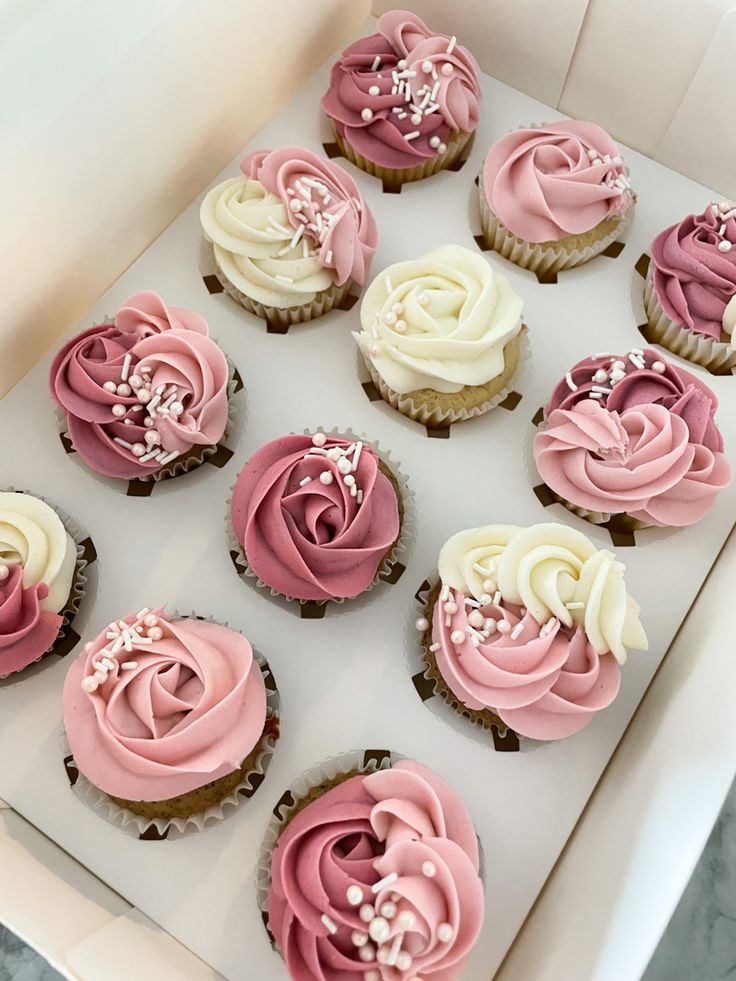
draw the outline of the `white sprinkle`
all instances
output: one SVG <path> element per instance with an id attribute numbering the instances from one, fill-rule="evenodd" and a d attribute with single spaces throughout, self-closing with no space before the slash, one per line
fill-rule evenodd
<path id="1" fill-rule="evenodd" d="M 732 247 L 732 243 L 728 240 L 725 239 L 718 244 L 718 250 L 725 253 L 730 251 Z"/>
<path id="2" fill-rule="evenodd" d="M 666 369 L 665 364 L 661 361 L 654 361 L 651 366 L 652 370 L 658 373 L 664 373 Z"/>
<path id="3" fill-rule="evenodd" d="M 457 38 L 453 35 L 450 39 L 447 49 L 447 54 L 451 54 L 457 42 Z"/>
<path id="4" fill-rule="evenodd" d="M 127 449 L 132 450 L 132 444 L 129 442 L 119 437 L 113 437 L 114 441 L 120 445 Z"/>
<path id="5" fill-rule="evenodd" d="M 603 394 L 611 394 L 613 389 L 603 386 L 597 385 L 593 385 L 592 388 L 593 391 Z"/>
<path id="6" fill-rule="evenodd" d="M 120 665 L 120 670 L 125 671 L 135 670 L 138 666 L 138 661 L 126 661 Z"/>
<path id="7" fill-rule="evenodd" d="M 386 962 L 388 966 L 394 966 L 396 963 L 403 939 L 404 933 L 399 931 L 395 936 Z"/>
<path id="8" fill-rule="evenodd" d="M 439 104 L 433 104 L 429 106 L 424 110 L 424 116 L 431 114 L 436 111 L 438 111 L 440 107 Z"/>
<path id="9" fill-rule="evenodd" d="M 136 614 L 136 619 L 141 619 L 147 614 L 150 612 L 150 608 L 144 607 Z"/>
<path id="10" fill-rule="evenodd" d="M 371 886 L 371 890 L 375 895 L 382 889 L 387 887 L 393 883 L 398 877 L 397 872 L 392 872 Z"/>
<path id="11" fill-rule="evenodd" d="M 600 399 L 604 398 L 603 397 L 602 393 L 594 391 L 589 392 L 589 398 Z"/>
<path id="12" fill-rule="evenodd" d="M 293 284 L 294 281 L 293 278 L 279 274 L 277 274 L 273 277 L 277 280 L 289 284 Z"/>
<path id="13" fill-rule="evenodd" d="M 358 465 L 363 446 L 363 444 L 360 440 L 356 445 L 352 463 L 352 469 L 354 473 L 357 469 Z"/>
<path id="14" fill-rule="evenodd" d="M 522 622 L 519 622 L 513 629 L 510 635 L 511 639 L 516 640 L 520 635 L 523 631 L 524 626 Z"/>
<path id="15" fill-rule="evenodd" d="M 322 922 L 331 934 L 337 934 L 337 927 L 330 917 L 324 914 L 320 917 Z"/>
<path id="16" fill-rule="evenodd" d="M 431 101 L 434 103 L 436 100 L 437 94 L 439 90 L 441 82 L 437 81 L 432 89 L 431 94 Z M 433 73 L 433 74 L 436 79 L 436 74 Z"/>
<path id="17" fill-rule="evenodd" d="M 393 286 L 390 277 L 387 275 L 385 275 L 384 280 L 384 284 L 387 291 L 390 294 L 393 290 Z"/>
<path id="18" fill-rule="evenodd" d="M 493 598 L 493 605 L 499 605 L 502 599 L 501 591 L 497 590 Z"/>
<path id="19" fill-rule="evenodd" d="M 132 358 L 131 354 L 129 353 L 125 355 L 121 373 L 121 378 L 123 382 L 127 381 Z"/>
<path id="20" fill-rule="evenodd" d="M 361 505 L 363 500 L 363 492 L 360 488 L 357 492 L 356 501 L 357 505 Z"/>
<path id="21" fill-rule="evenodd" d="M 163 456 L 158 457 L 159 462 L 163 465 L 169 463 L 179 455 L 178 451 L 175 450 Z"/>
<path id="22" fill-rule="evenodd" d="M 640 358 L 633 354 L 629 354 L 628 357 L 629 361 L 636 367 L 641 369 L 645 367 L 645 362 Z"/>
<path id="23" fill-rule="evenodd" d="M 569 610 L 583 609 L 585 604 L 581 601 L 577 601 L 573 602 L 569 602 L 565 604 L 566 608 Z"/>
<path id="24" fill-rule="evenodd" d="M 376 55 L 372 64 L 371 69 L 372 71 L 376 71 L 381 65 L 381 59 L 379 55 Z"/>
<path id="25" fill-rule="evenodd" d="M 312 478 L 310 476 L 306 476 L 299 482 L 299 486 L 302 487 L 306 485 L 307 483 L 311 482 Z"/>
<path id="26" fill-rule="evenodd" d="M 606 352 L 600 352 L 602 353 L 597 353 L 590 356 L 594 360 L 610 357 L 610 353 Z"/>
<path id="27" fill-rule="evenodd" d="M 408 142 L 413 140 L 420 136 L 420 131 L 416 130 L 411 132 L 404 135 L 405 140 Z"/>
<path id="28" fill-rule="evenodd" d="M 566 382 L 568 386 L 572 391 L 576 391 L 578 387 L 572 380 L 571 372 L 569 371 L 565 375 Z"/>
<path id="29" fill-rule="evenodd" d="M 433 652 L 434 652 L 440 649 L 441 645 L 438 643 L 433 643 L 433 644 L 429 646 L 429 650 Z"/>
<path id="30" fill-rule="evenodd" d="M 156 446 L 148 452 L 138 458 L 140 463 L 146 462 L 156 456 L 160 451 L 158 446 Z"/>

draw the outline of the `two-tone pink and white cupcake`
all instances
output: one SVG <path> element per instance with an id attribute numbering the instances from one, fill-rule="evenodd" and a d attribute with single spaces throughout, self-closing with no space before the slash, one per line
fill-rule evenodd
<path id="1" fill-rule="evenodd" d="M 381 178 L 385 189 L 398 190 L 405 183 L 425 178 L 458 162 L 478 123 L 481 94 L 478 65 L 472 54 L 453 37 L 433 33 L 419 17 L 407 10 L 392 10 L 378 18 L 377 32 L 350 45 L 332 68 L 329 87 L 321 104 L 331 121 L 339 149 L 346 158 L 367 173 Z"/>
<path id="2" fill-rule="evenodd" d="M 511 525 L 490 525 L 461 531 L 450 538 L 440 550 L 437 580 L 415 625 L 421 636 L 423 671 L 434 692 L 474 725 L 507 729 L 528 738 L 547 742 L 578 733 L 615 699 L 620 687 L 620 668 L 626 661 L 628 649 L 647 650 L 647 639 L 639 618 L 639 607 L 626 590 L 623 565 L 609 550 L 599 550 L 580 532 L 560 524 L 546 523 L 523 528 Z"/>
<path id="3" fill-rule="evenodd" d="M 240 162 L 241 174 L 218 184 L 207 193 L 200 207 L 200 220 L 206 238 L 212 246 L 216 275 L 225 290 L 245 308 L 268 322 L 273 329 L 285 332 L 290 325 L 319 317 L 344 302 L 352 287 L 360 288 L 366 283 L 377 241 L 376 223 L 355 180 L 342 168 L 302 147 L 289 146 L 274 150 L 253 151 Z"/>

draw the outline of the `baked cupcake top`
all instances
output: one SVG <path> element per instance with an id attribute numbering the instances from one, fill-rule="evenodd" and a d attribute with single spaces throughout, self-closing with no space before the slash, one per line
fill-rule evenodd
<path id="1" fill-rule="evenodd" d="M 559 241 L 569 236 L 587 233 L 606 219 L 623 214 L 633 204 L 633 198 L 626 168 L 611 137 L 600 127 L 593 123 L 573 120 L 565 120 L 532 128 L 515 130 L 498 140 L 490 149 L 482 169 L 482 190 L 492 213 L 518 238 L 535 243 Z"/>
<path id="2" fill-rule="evenodd" d="M 445 245 L 419 258 L 394 264 L 378 275 L 365 292 L 361 307 L 361 331 L 353 334 L 364 356 L 390 388 L 402 395 L 422 388 L 444 393 L 457 393 L 465 386 L 481 385 L 501 374 L 504 368 L 503 347 L 520 332 L 523 300 L 512 288 L 504 275 L 493 270 L 482 256 L 458 245 Z"/>
<path id="3" fill-rule="evenodd" d="M 232 526 L 252 571 L 276 593 L 302 600 L 324 600 L 354 597 L 367 589 L 376 577 L 382 561 L 398 539 L 401 521 L 397 492 L 374 450 L 363 442 L 317 432 L 313 435 L 290 435 L 271 441 L 255 453 L 243 468 L 234 487 L 231 505 Z"/>
<path id="4" fill-rule="evenodd" d="M 149 475 L 196 447 L 216 445 L 225 432 L 228 410 L 228 366 L 224 353 L 210 337 L 207 322 L 197 313 L 167 306 L 161 297 L 149 291 L 130 296 L 111 321 L 91 327 L 64 344 L 53 359 L 49 379 L 51 393 L 65 414 L 68 431 L 76 451 L 92 469 L 107 476 L 130 479 Z"/>
<path id="5" fill-rule="evenodd" d="M 545 410 L 545 426 L 534 438 L 534 459 L 544 483 L 573 504 L 599 513 L 625 513 L 650 526 L 684 526 L 696 522 L 711 508 L 719 491 L 731 483 L 730 467 L 723 453 L 723 439 L 714 418 L 718 402 L 715 393 L 694 374 L 661 359 L 655 351 L 636 349 L 622 356 L 608 355 L 586 358 L 575 365 L 557 385 Z"/>
<path id="6" fill-rule="evenodd" d="M 477 127 L 479 103 L 482 97 L 479 82 L 479 68 L 472 54 L 452 37 L 435 34 L 412 12 L 394 9 L 378 18 L 376 34 L 362 39 L 347 48 L 332 68 L 329 87 L 322 99 L 322 106 L 337 130 L 359 154 L 379 166 L 394 169 L 412 167 L 445 151 L 447 142 L 454 133 L 470 133 Z"/>
<path id="7" fill-rule="evenodd" d="M 735 347 L 734 328 L 736 321 L 736 206 L 727 202 L 711 203 L 702 214 L 692 214 L 661 232 L 653 241 L 651 251 L 653 288 L 661 307 L 670 320 L 715 341 L 726 340 Z"/>
<path id="8" fill-rule="evenodd" d="M 443 678 L 459 700 L 473 710 L 491 709 L 515 732 L 535 739 L 552 740 L 571 735 L 588 724 L 595 713 L 615 699 L 620 683 L 619 664 L 625 663 L 628 648 L 646 650 L 648 646 L 636 602 L 628 595 L 624 580 L 624 566 L 609 550 L 599 550 L 581 532 L 557 523 L 545 523 L 523 528 L 511 525 L 490 525 L 458 532 L 441 547 L 438 564 L 441 588 L 432 619 L 432 649 Z"/>
<path id="9" fill-rule="evenodd" d="M 128 800 L 159 801 L 185 794 L 237 770 L 261 738 L 267 716 L 264 679 L 249 642 L 239 633 L 215 623 L 188 618 L 172 618 L 161 608 L 143 609 L 107 626 L 74 662 L 66 677 L 63 696 L 64 727 L 77 767 L 94 785 L 106 793 Z"/>
<path id="10" fill-rule="evenodd" d="M 217 262 L 228 279 L 247 296 L 266 305 L 281 307 L 310 303 L 316 293 L 351 279 L 361 285 L 366 281 L 377 240 L 376 223 L 356 182 L 343 168 L 301 147 L 290 146 L 278 149 L 253 151 L 241 163 L 241 176 L 227 179 L 210 190 L 201 204 L 200 218 L 205 234 L 213 244 Z"/>
<path id="11" fill-rule="evenodd" d="M 399 761 L 391 769 L 350 777 L 303 808 L 287 825 L 276 843 L 271 862 L 271 884 L 268 900 L 269 925 L 294 981 L 351 977 L 382 981 L 459 977 L 482 926 L 484 907 L 477 838 L 469 814 L 459 797 L 429 769 L 411 761 Z"/>
<path id="12" fill-rule="evenodd" d="M 62 624 L 61 613 L 70 597 L 77 557 L 76 546 L 56 512 L 44 502 L 28 494 L 11 492 L 0 492 L 0 676 L 19 670 L 36 660 L 51 647 Z"/>

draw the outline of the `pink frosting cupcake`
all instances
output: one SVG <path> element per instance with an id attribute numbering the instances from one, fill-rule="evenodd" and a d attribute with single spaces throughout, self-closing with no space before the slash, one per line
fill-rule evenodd
<path id="1" fill-rule="evenodd" d="M 290 146 L 278 149 L 253 151 L 241 163 L 241 175 L 221 182 L 207 193 L 200 208 L 200 219 L 205 236 L 212 245 L 216 275 L 224 289 L 246 309 L 267 321 L 272 332 L 286 332 L 291 324 L 308 321 L 348 302 L 348 293 L 366 283 L 377 241 L 376 223 L 355 180 L 342 168 L 302 147 Z"/>
<path id="2" fill-rule="evenodd" d="M 623 566 L 610 551 L 599 550 L 580 532 L 551 522 L 527 527 L 491 525 L 459 532 L 447 541 L 439 554 L 439 577 L 415 626 L 422 636 L 424 674 L 434 692 L 474 724 L 546 742 L 577 734 L 616 698 L 620 684 L 620 667 L 627 658 L 627 648 L 646 650 L 647 640 L 639 619 L 639 607 L 626 591 Z"/>
<path id="3" fill-rule="evenodd" d="M 736 366 L 736 206 L 727 202 L 711 203 L 703 213 L 690 215 L 661 232 L 653 241 L 644 297 L 649 328 L 648 339 L 661 345 L 676 354 L 717 374 L 730 374 Z"/>
<path id="4" fill-rule="evenodd" d="M 328 90 L 322 99 L 322 106 L 332 122 L 338 146 L 345 157 L 363 170 L 382 179 L 386 188 L 397 189 L 404 183 L 421 179 L 448 167 L 458 160 L 478 122 L 480 100 L 479 69 L 474 57 L 453 37 L 435 34 L 412 12 L 394 9 L 378 18 L 378 32 L 349 46 L 333 67 Z"/>
<path id="5" fill-rule="evenodd" d="M 276 691 L 267 666 L 241 634 L 217 623 L 196 618 L 171 617 L 161 608 L 145 609 L 112 623 L 87 645 L 67 673 L 63 696 L 64 726 L 71 753 L 70 761 L 88 783 L 87 793 L 95 807 L 105 800 L 112 815 L 123 810 L 144 820 L 137 824 L 142 831 L 153 821 L 183 821 L 205 813 L 210 817 L 225 799 L 239 791 L 249 797 L 260 781 L 247 782 L 256 773 L 263 774 L 263 756 L 271 753 L 279 731 L 278 715 L 269 702 L 269 690 Z"/>
<path id="6" fill-rule="evenodd" d="M 403 760 L 369 774 L 356 769 L 322 781 L 297 802 L 270 855 L 270 882 L 266 902 L 268 925 L 293 981 L 409 981 L 416 978 L 440 981 L 459 978 L 482 926 L 484 911 L 483 887 L 479 873 L 479 847 L 473 824 L 463 802 L 435 773 L 418 763 Z"/>
<path id="7" fill-rule="evenodd" d="M 544 276 L 586 262 L 604 250 L 623 235 L 633 218 L 635 197 L 631 189 L 627 170 L 612 139 L 601 127 L 589 122 L 566 120 L 533 128 L 514 130 L 492 145 L 484 163 L 479 182 L 481 221 L 485 244 L 518 265 Z"/>
<path id="8" fill-rule="evenodd" d="M 290 435 L 271 441 L 255 453 L 240 472 L 231 497 L 230 518 L 237 561 L 245 565 L 247 574 L 278 595 L 305 603 L 354 598 L 372 587 L 381 571 L 391 567 L 401 535 L 405 512 L 402 491 L 396 475 L 370 445 L 358 439 L 318 432 L 312 435 Z"/>
<path id="9" fill-rule="evenodd" d="M 167 306 L 157 294 L 145 291 L 128 298 L 111 321 L 90 328 L 65 343 L 53 359 L 49 376 L 50 391 L 63 413 L 64 432 L 85 464 L 99 474 L 125 480 L 158 478 L 185 473 L 215 453 L 217 444 L 226 436 L 230 371 L 225 355 L 209 335 L 208 323 L 197 313 Z"/>
<path id="10" fill-rule="evenodd" d="M 695 523 L 711 508 L 719 492 L 731 482 L 731 472 L 715 417 L 718 401 L 714 392 L 694 375 L 659 358 L 655 351 L 636 349 L 622 356 L 605 355 L 587 358 L 576 364 L 557 385 L 544 411 L 544 426 L 534 437 L 533 454 L 541 478 L 557 498 L 577 514 L 597 524 L 625 518 L 633 529 L 650 526 L 681 527 Z"/>

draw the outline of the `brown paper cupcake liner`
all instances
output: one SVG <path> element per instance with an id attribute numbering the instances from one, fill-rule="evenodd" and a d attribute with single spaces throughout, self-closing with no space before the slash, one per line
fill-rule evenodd
<path id="1" fill-rule="evenodd" d="M 506 365 L 501 375 L 482 386 L 467 386 L 455 396 L 438 393 L 428 389 L 401 395 L 387 385 L 370 360 L 363 354 L 363 359 L 372 381 L 384 401 L 403 415 L 431 429 L 445 429 L 456 423 L 478 417 L 492 410 L 502 403 L 530 372 L 531 353 L 527 327 L 523 323 L 519 332 L 504 348 Z"/>
<path id="2" fill-rule="evenodd" d="M 423 702 L 435 715 L 461 735 L 486 745 L 492 744 L 495 750 L 501 752 L 517 752 L 522 746 L 528 750 L 535 742 L 519 736 L 489 708 L 481 710 L 471 709 L 461 702 L 445 681 L 437 663 L 434 652 L 430 650 L 432 643 L 432 616 L 435 604 L 438 600 L 441 588 L 439 577 L 435 574 L 424 581 L 416 591 L 407 621 L 405 633 L 405 647 L 408 669 L 417 693 Z M 422 618 L 428 621 L 429 627 L 420 633 L 415 623 Z"/>
<path id="3" fill-rule="evenodd" d="M 89 781 L 77 767 L 62 724 L 62 754 L 65 769 L 73 791 L 80 800 L 110 823 L 141 840 L 173 839 L 198 832 L 227 818 L 254 795 L 264 780 L 280 735 L 280 697 L 272 671 L 265 658 L 253 647 L 253 652 L 262 674 L 266 689 L 266 720 L 260 739 L 237 770 L 192 792 L 160 802 L 131 802 L 106 794 Z M 195 617 L 213 623 L 220 623 L 212 617 Z M 189 807 L 198 808 L 190 813 L 186 812 Z"/>
<path id="4" fill-rule="evenodd" d="M 609 217 L 585 235 L 571 236 L 558 242 L 530 243 L 514 235 L 491 211 L 484 192 L 482 178 L 478 181 L 482 236 L 486 246 L 520 267 L 528 269 L 541 278 L 555 274 L 560 271 L 581 265 L 598 255 L 627 233 L 633 221 L 635 208 L 634 202 L 622 215 Z"/>
<path id="5" fill-rule="evenodd" d="M 274 589 L 260 578 L 250 567 L 245 552 L 234 531 L 231 518 L 231 505 L 235 484 L 231 489 L 226 504 L 225 527 L 228 549 L 237 573 L 247 582 L 260 590 L 275 601 L 289 605 L 298 604 L 302 618 L 321 618 L 325 613 L 328 604 L 335 604 L 337 609 L 353 608 L 362 601 L 367 602 L 376 586 L 382 583 L 395 584 L 403 573 L 416 537 L 417 527 L 414 494 L 409 487 L 407 478 L 389 452 L 382 450 L 378 442 L 371 442 L 363 435 L 344 428 L 321 429 L 327 436 L 337 436 L 352 441 L 361 441 L 378 455 L 380 469 L 394 485 L 399 506 L 400 522 L 399 536 L 383 558 L 373 580 L 363 592 L 353 597 L 338 597 L 322 600 L 306 600 L 288 596 Z M 304 430 L 305 435 L 311 434 L 312 430 Z"/>
<path id="6" fill-rule="evenodd" d="M 354 281 L 349 279 L 341 285 L 334 283 L 328 288 L 317 293 L 314 299 L 308 303 L 282 308 L 263 304 L 251 298 L 238 289 L 228 278 L 217 261 L 213 249 L 212 254 L 216 277 L 226 293 L 245 309 L 267 322 L 271 332 L 286 333 L 290 326 L 310 321 L 326 314 L 343 303 L 354 286 Z"/>
<path id="7" fill-rule="evenodd" d="M 653 265 L 650 261 L 644 285 L 644 305 L 649 327 L 647 340 L 651 343 L 656 343 L 678 356 L 694 364 L 701 365 L 714 374 L 727 374 L 736 370 L 736 348 L 723 341 L 715 341 L 711 338 L 672 321 L 665 313 L 660 304 L 653 286 Z"/>
<path id="8" fill-rule="evenodd" d="M 59 614 L 63 619 L 53 644 L 31 662 L 16 671 L 4 673 L 0 673 L 0 680 L 19 677 L 28 668 L 52 654 L 63 657 L 70 653 L 80 640 L 78 633 L 73 629 L 73 623 L 89 587 L 89 565 L 97 560 L 97 554 L 93 541 L 84 528 L 64 510 L 43 496 L 25 489 L 19 490 L 10 486 L 7 491 L 27 494 L 40 499 L 57 513 L 68 534 L 72 537 L 76 547 L 77 557 L 68 599 Z M 2 663 L 2 658 L 0 653 L 0 672 Z"/>
<path id="9" fill-rule="evenodd" d="M 448 138 L 446 151 L 410 168 L 392 169 L 374 163 L 356 151 L 338 131 L 333 127 L 334 136 L 341 153 L 345 158 L 367 174 L 379 178 L 383 183 L 385 190 L 399 190 L 403 184 L 418 181 L 451 167 L 459 160 L 473 133 L 457 132 Z"/>

